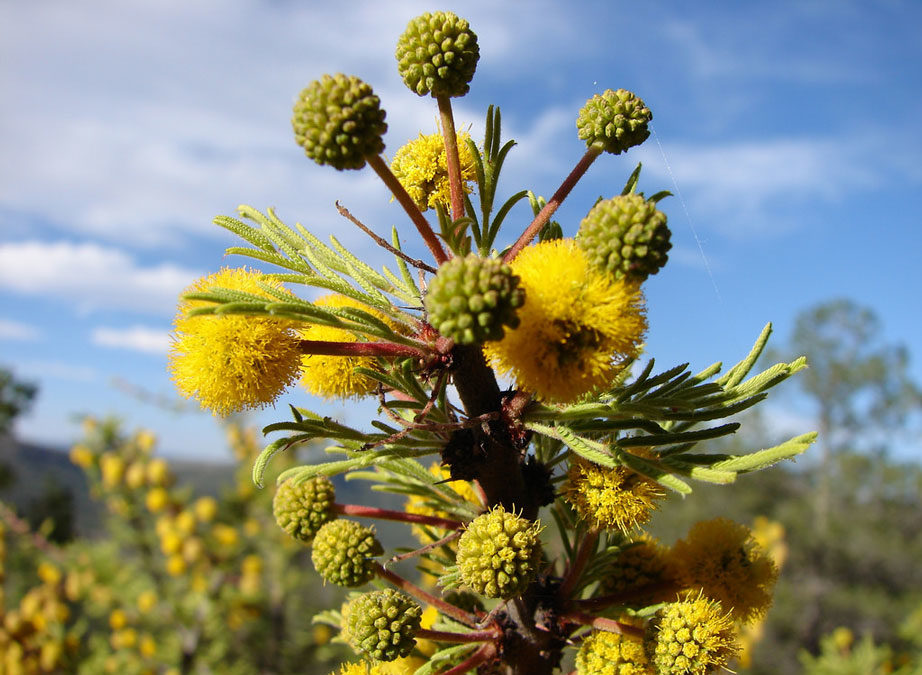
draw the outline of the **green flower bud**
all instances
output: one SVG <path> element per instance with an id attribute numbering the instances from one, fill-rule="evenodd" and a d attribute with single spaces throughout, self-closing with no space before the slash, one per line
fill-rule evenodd
<path id="1" fill-rule="evenodd" d="M 627 90 L 620 89 L 616 91 L 609 90 L 588 100 L 578 115 L 577 124 L 579 138 L 585 140 L 588 147 L 597 146 L 611 154 L 619 154 L 631 147 L 642 143 L 649 135 L 648 124 L 652 119 L 652 114 L 642 100 Z"/>
<path id="2" fill-rule="evenodd" d="M 515 310 L 524 303 L 524 289 L 520 288 L 518 277 L 513 274 L 510 266 L 497 259 L 482 258 L 472 253 L 463 258 L 456 257 L 442 264 L 430 284 L 424 303 L 429 314 L 428 321 L 444 336 L 452 338 L 456 343 L 468 345 L 485 341 L 502 339 L 505 326 L 516 327 L 519 323 Z"/>
<path id="3" fill-rule="evenodd" d="M 374 576 L 374 569 L 371 559 L 383 553 L 383 548 L 375 536 L 373 528 L 365 527 L 354 521 L 339 519 L 325 523 L 315 535 L 311 558 L 315 568 L 324 580 L 344 587 L 355 587 L 363 585 Z"/>
<path id="4" fill-rule="evenodd" d="M 307 156 L 322 165 L 329 164 L 339 170 L 348 169 L 361 169 L 365 165 L 367 157 L 379 155 L 384 149 L 383 135 L 386 131 L 385 111 L 380 108 L 379 98 L 373 94 L 371 86 L 356 77 L 337 74 L 332 76 L 326 74 L 319 80 L 313 82 L 301 92 L 295 105 L 292 121 L 296 142 L 303 147 Z"/>
<path id="5" fill-rule="evenodd" d="M 420 628 L 422 609 L 417 603 L 405 594 L 391 589 L 364 593 L 351 601 L 344 610 L 344 623 L 343 636 L 355 650 L 379 661 L 391 661 L 409 654 L 416 642 L 415 636 Z"/>
<path id="6" fill-rule="evenodd" d="M 500 505 L 473 520 L 458 541 L 457 564 L 463 583 L 475 592 L 490 598 L 509 598 L 524 591 L 534 577 L 541 559 L 541 553 L 539 537 L 540 527 L 538 523 L 508 512 Z"/>
<path id="7" fill-rule="evenodd" d="M 733 620 L 722 608 L 720 603 L 699 596 L 698 598 L 669 604 L 657 612 L 647 625 L 644 638 L 645 651 L 656 673 L 664 675 L 703 675 L 714 672 L 724 667 L 739 652 Z"/>
<path id="8" fill-rule="evenodd" d="M 582 220 L 576 240 L 595 266 L 606 270 L 617 278 L 626 277 L 632 281 L 641 282 L 664 266 L 668 259 L 667 253 L 671 248 L 670 235 L 666 215 L 656 208 L 656 204 L 637 194 L 627 194 L 598 202 Z"/>
<path id="9" fill-rule="evenodd" d="M 321 526 L 333 519 L 332 507 L 335 499 L 335 490 L 331 481 L 323 476 L 317 476 L 296 485 L 290 479 L 279 485 L 273 500 L 273 513 L 278 524 L 291 537 L 309 544 Z"/>
<path id="10" fill-rule="evenodd" d="M 465 95 L 469 90 L 469 83 L 473 77 L 479 57 L 479 48 L 476 34 L 471 30 L 467 21 L 450 12 L 426 13 L 410 21 L 398 41 L 396 52 L 399 74 L 409 89 L 421 96 L 431 93 L 433 97 L 440 96 L 456 97 Z"/>

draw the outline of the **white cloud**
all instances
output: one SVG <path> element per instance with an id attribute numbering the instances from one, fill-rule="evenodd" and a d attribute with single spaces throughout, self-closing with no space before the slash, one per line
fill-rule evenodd
<path id="1" fill-rule="evenodd" d="M 35 360 L 16 363 L 18 369 L 26 379 L 36 378 L 41 380 L 48 379 L 62 380 L 75 382 L 88 383 L 98 380 L 98 373 L 95 368 L 88 366 L 59 361 L 47 360 Z"/>
<path id="2" fill-rule="evenodd" d="M 0 340 L 31 341 L 35 340 L 40 336 L 40 332 L 35 326 L 20 322 L 9 320 L 0 319 Z"/>
<path id="3" fill-rule="evenodd" d="M 809 200 L 837 202 L 856 190 L 866 190 L 876 187 L 881 181 L 881 174 L 862 160 L 863 149 L 870 141 L 826 139 L 779 139 L 718 144 L 661 143 L 655 137 L 636 152 L 644 165 L 645 173 L 654 175 L 687 200 L 691 213 L 708 217 L 709 222 L 727 233 L 745 234 L 771 227 L 778 230 L 788 229 L 797 223 L 786 224 L 773 217 Z"/>
<path id="4" fill-rule="evenodd" d="M 337 5 L 241 2 L 231 10 L 221 3 L 127 3 L 97 0 L 83 4 L 61 2 L 4 4 L 0 12 L 0 22 L 18 27 L 0 46 L 0 59 L 29 66 L 8 69 L 0 109 L 0 139 L 7 161 L 0 162 L 0 204 L 23 221 L 38 220 L 64 230 L 136 245 L 181 245 L 188 235 L 216 235 L 211 216 L 230 211 L 241 201 L 260 207 L 283 204 L 293 213 L 315 212 L 339 191 L 340 175 L 313 167 L 294 146 L 289 124 L 290 104 L 300 88 L 323 72 L 353 72 L 373 83 L 389 115 L 388 151 L 392 152 L 420 129 L 433 127 L 438 114 L 431 100 L 414 97 L 402 86 L 390 55 L 408 19 L 425 8 L 409 0 L 397 3 L 356 2 L 346 13 Z M 540 18 L 513 8 L 499 10 L 484 1 L 468 9 L 492 59 L 514 51 L 530 38 L 522 25 Z M 370 204 L 378 195 L 359 192 L 349 200 L 354 208 L 362 197 Z M 522 30 L 510 30 L 512 17 Z"/>
<path id="5" fill-rule="evenodd" d="M 145 266 L 138 263 L 133 257 L 118 249 L 91 243 L 45 242 L 27 241 L 0 244 L 0 288 L 28 295 L 57 296 L 84 311 L 106 308 L 132 310 L 145 313 L 172 314 L 179 293 L 201 274 L 197 272 L 169 263 Z"/>
<path id="6" fill-rule="evenodd" d="M 170 344 L 169 331 L 136 325 L 123 329 L 101 327 L 93 330 L 91 340 L 94 344 L 106 347 L 125 349 L 158 355 L 166 354 Z"/>

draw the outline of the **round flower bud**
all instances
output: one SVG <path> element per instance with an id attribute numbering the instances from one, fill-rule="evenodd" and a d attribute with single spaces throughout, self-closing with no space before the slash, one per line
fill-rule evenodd
<path id="1" fill-rule="evenodd" d="M 374 569 L 370 559 L 383 553 L 383 548 L 376 538 L 373 528 L 365 527 L 354 521 L 338 519 L 327 523 L 320 528 L 315 537 L 312 552 L 312 561 L 316 570 L 326 581 L 347 587 L 356 587 L 364 584 L 374 576 Z"/>
<path id="2" fill-rule="evenodd" d="M 365 166 L 366 157 L 379 155 L 385 149 L 382 137 L 386 130 L 385 111 L 380 108 L 380 100 L 372 91 L 372 87 L 356 77 L 337 74 L 332 76 L 326 75 L 312 83 L 301 92 L 294 107 L 292 125 L 297 143 L 303 147 L 307 156 L 322 165 L 329 164 L 339 170 L 348 169 L 359 169 Z"/>
<path id="3" fill-rule="evenodd" d="M 642 282 L 650 275 L 656 274 L 668 261 L 667 252 L 672 248 L 666 215 L 657 209 L 655 204 L 636 194 L 628 194 L 601 201 L 596 204 L 582 221 L 576 240 L 595 266 L 606 270 L 617 278 L 626 277 L 631 281 Z"/>
<path id="4" fill-rule="evenodd" d="M 408 655 L 416 643 L 415 636 L 420 628 L 422 608 L 407 595 L 392 589 L 364 593 L 351 601 L 344 610 L 344 637 L 355 650 L 379 661 L 391 661 Z"/>
<path id="5" fill-rule="evenodd" d="M 714 672 L 726 665 L 739 652 L 732 617 L 722 609 L 721 603 L 700 596 L 695 599 L 672 603 L 659 610 L 648 623 L 644 639 L 644 647 L 656 673 L 664 675 L 703 675 Z"/>
<path id="6" fill-rule="evenodd" d="M 458 541 L 457 562 L 462 582 L 475 592 L 490 598 L 509 598 L 523 591 L 528 586 L 535 574 L 541 559 L 541 552 L 539 538 L 540 527 L 538 523 L 508 512 L 501 505 L 473 520 Z"/>
<path id="7" fill-rule="evenodd" d="M 633 146 L 641 144 L 649 135 L 648 124 L 652 119 L 652 114 L 641 99 L 627 90 L 620 89 L 616 91 L 609 90 L 588 100 L 580 112 L 577 119 L 578 137 L 587 142 L 588 147 L 596 146 L 609 153 L 620 154 Z"/>
<path id="8" fill-rule="evenodd" d="M 456 97 L 465 95 L 469 90 L 469 83 L 473 77 L 479 57 L 479 47 L 476 34 L 471 30 L 467 21 L 450 12 L 425 13 L 410 21 L 398 41 L 396 52 L 399 74 L 408 88 L 421 96 L 431 93 L 433 97 L 441 96 Z"/>
<path id="9" fill-rule="evenodd" d="M 510 266 L 497 259 L 480 257 L 473 253 L 463 257 L 455 257 L 441 265 L 431 282 L 424 300 L 429 322 L 444 336 L 451 338 L 457 343 L 467 345 L 492 340 L 501 340 L 504 334 L 504 326 L 515 328 L 520 324 L 515 312 L 525 301 L 524 291 L 519 285 L 519 279 L 512 271 Z"/>
<path id="10" fill-rule="evenodd" d="M 675 598 L 675 594 L 669 583 L 675 581 L 676 571 L 668 554 L 668 550 L 656 540 L 645 535 L 637 540 L 622 547 L 601 581 L 598 595 L 631 593 L 632 599 L 624 604 L 634 607 L 642 607 Z M 639 590 L 647 588 L 647 592 L 638 595 Z"/>
<path id="11" fill-rule="evenodd" d="M 602 631 L 595 631 L 583 641 L 575 660 L 577 675 L 637 675 L 652 672 L 642 642 L 612 632 Z"/>
<path id="12" fill-rule="evenodd" d="M 323 525 L 333 519 L 332 507 L 335 499 L 335 490 L 331 481 L 323 476 L 317 476 L 297 484 L 288 480 L 279 485 L 273 500 L 273 513 L 278 524 L 288 535 L 309 544 Z"/>

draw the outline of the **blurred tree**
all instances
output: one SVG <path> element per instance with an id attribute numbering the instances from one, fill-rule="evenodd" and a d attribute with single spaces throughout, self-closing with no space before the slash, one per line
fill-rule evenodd
<path id="1" fill-rule="evenodd" d="M 28 409 L 37 392 L 37 387 L 33 384 L 17 380 L 9 369 L 0 367 L 0 434 L 9 432 L 14 419 Z"/>
<path id="2" fill-rule="evenodd" d="M 35 385 L 15 379 L 9 369 L 0 367 L 0 437 L 10 432 L 13 420 L 28 409 L 37 391 Z M 12 468 L 5 462 L 0 461 L 0 491 L 9 486 L 15 479 L 15 474 Z"/>
<path id="3" fill-rule="evenodd" d="M 858 636 L 868 635 L 873 642 L 856 644 L 856 659 L 879 655 L 876 645 L 886 644 L 898 652 L 907 648 L 907 637 L 900 631 L 900 623 L 922 600 L 922 469 L 917 460 L 898 459 L 889 452 L 896 440 L 911 433 L 912 421 L 922 405 L 919 388 L 909 375 L 909 351 L 905 346 L 886 342 L 874 311 L 840 299 L 801 312 L 786 346 L 768 357 L 776 361 L 795 351 L 807 354 L 809 367 L 803 374 L 798 408 L 816 415 L 821 432 L 819 461 L 742 476 L 728 489 L 701 488 L 692 499 L 664 508 L 653 530 L 668 542 L 686 530 L 695 521 L 731 512 L 744 521 L 761 514 L 783 523 L 790 554 L 781 575 L 762 641 L 756 648 L 750 673 L 797 673 L 806 665 L 796 657 L 801 649 L 820 654 L 823 637 L 841 626 Z M 752 442 L 773 443 L 770 419 L 748 420 L 745 426 L 749 431 L 716 444 L 732 454 L 752 450 Z M 817 661 L 817 672 L 836 659 L 828 655 Z"/>

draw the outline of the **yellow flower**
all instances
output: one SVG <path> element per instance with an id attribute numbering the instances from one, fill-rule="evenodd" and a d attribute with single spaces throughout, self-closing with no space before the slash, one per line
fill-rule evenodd
<path id="1" fill-rule="evenodd" d="M 139 594 L 136 602 L 138 609 L 142 614 L 145 614 L 154 608 L 157 603 L 157 594 L 152 590 L 146 590 Z"/>
<path id="2" fill-rule="evenodd" d="M 592 266 L 587 256 L 571 239 L 545 241 L 524 250 L 510 263 L 525 290 L 525 303 L 518 311 L 520 323 L 516 329 L 508 329 L 502 341 L 485 343 L 485 352 L 495 368 L 504 373 L 512 373 L 521 387 L 548 401 L 570 403 L 584 394 L 609 384 L 628 359 L 638 354 L 646 325 L 642 295 L 637 285 L 611 279 L 608 275 Z"/>
<path id="3" fill-rule="evenodd" d="M 126 628 L 113 634 L 111 640 L 112 645 L 115 649 L 124 648 L 131 648 L 135 646 L 137 642 L 137 633 L 135 629 L 131 628 Z"/>
<path id="4" fill-rule="evenodd" d="M 174 577 L 178 577 L 184 574 L 187 568 L 184 558 L 179 554 L 173 554 L 166 560 L 166 570 L 169 575 Z"/>
<path id="5" fill-rule="evenodd" d="M 62 577 L 61 571 L 57 567 L 50 563 L 44 561 L 39 564 L 37 569 L 37 573 L 42 582 L 48 585 L 53 586 L 57 585 L 60 581 Z"/>
<path id="6" fill-rule="evenodd" d="M 263 568 L 263 562 L 261 557 L 255 554 L 251 554 L 244 557 L 241 563 L 241 570 L 244 575 L 251 575 L 256 576 L 261 575 Z"/>
<path id="7" fill-rule="evenodd" d="M 363 661 L 355 663 L 349 663 L 343 664 L 338 672 L 331 672 L 330 675 L 369 675 L 369 667 L 367 663 Z"/>
<path id="8" fill-rule="evenodd" d="M 646 632 L 645 649 L 658 675 L 705 675 L 716 671 L 726 665 L 738 652 L 732 617 L 724 611 L 719 602 L 699 596 L 695 598 L 669 604 L 657 612 Z"/>
<path id="9" fill-rule="evenodd" d="M 212 305 L 204 301 L 180 301 L 175 323 L 175 336 L 168 358 L 172 379 L 183 396 L 198 399 L 202 406 L 220 415 L 252 408 L 260 408 L 272 402 L 297 378 L 301 355 L 295 321 L 267 316 L 246 316 L 237 314 L 188 316 L 189 310 Z M 185 293 L 200 293 L 220 288 L 243 292 L 274 300 L 273 296 L 261 288 L 258 281 L 282 290 L 281 283 L 265 279 L 256 271 L 226 268 L 194 283 Z"/>
<path id="10" fill-rule="evenodd" d="M 603 631 L 594 631 L 582 644 L 577 655 L 575 663 L 578 675 L 648 675 L 652 671 L 642 643 L 638 640 L 614 633 Z"/>
<path id="11" fill-rule="evenodd" d="M 125 462 L 121 457 L 112 453 L 104 453 L 100 459 L 100 464 L 102 479 L 103 483 L 108 487 L 113 488 L 117 486 L 120 482 L 124 473 L 125 467 Z"/>
<path id="12" fill-rule="evenodd" d="M 686 538 L 676 542 L 671 553 L 683 588 L 698 589 L 707 597 L 718 601 L 731 612 L 733 617 L 746 624 L 764 615 L 771 603 L 773 587 L 778 575 L 778 569 L 770 557 L 756 542 L 747 527 L 725 518 L 698 522 L 690 530 Z"/>
<path id="13" fill-rule="evenodd" d="M 410 675 L 427 662 L 417 657 L 407 656 L 388 662 L 371 662 L 361 661 L 354 663 L 347 663 L 342 665 L 339 671 L 334 671 L 329 675 Z"/>
<path id="14" fill-rule="evenodd" d="M 665 497 L 665 491 L 655 482 L 623 466 L 608 468 L 578 458 L 571 462 L 564 497 L 576 510 L 580 518 L 588 522 L 594 529 L 608 531 L 619 529 L 626 533 L 649 521 L 656 506 L 656 501 Z"/>
<path id="15" fill-rule="evenodd" d="M 193 509 L 196 517 L 200 522 L 207 523 L 211 522 L 217 514 L 218 508 L 218 503 L 212 496 L 205 496 L 196 500 L 193 505 Z"/>
<path id="16" fill-rule="evenodd" d="M 391 164 L 392 171 L 422 212 L 439 204 L 448 212 L 450 203 L 450 189 L 444 140 L 441 133 L 426 135 L 420 134 L 418 138 L 405 144 L 397 151 Z M 471 183 L 475 179 L 474 159 L 467 142 L 470 137 L 467 132 L 457 133 L 457 140 L 463 189 L 466 194 L 472 192 Z"/>
<path id="17" fill-rule="evenodd" d="M 143 463 L 135 461 L 129 465 L 125 473 L 125 484 L 131 489 L 138 489 L 145 485 L 146 479 L 146 468 Z"/>
<path id="18" fill-rule="evenodd" d="M 140 430 L 135 434 L 134 439 L 141 452 L 145 454 L 149 454 L 156 443 L 156 436 L 153 432 L 146 430 Z"/>
<path id="19" fill-rule="evenodd" d="M 170 481 L 172 477 L 170 473 L 169 466 L 165 460 L 161 458 L 156 458 L 147 463 L 147 479 L 150 484 L 156 486 L 166 486 Z"/>
<path id="20" fill-rule="evenodd" d="M 113 631 L 117 631 L 125 627 L 127 623 L 127 617 L 125 613 L 122 609 L 115 609 L 110 613 L 109 622 L 110 627 Z"/>
<path id="21" fill-rule="evenodd" d="M 145 497 L 145 503 L 148 510 L 152 513 L 156 513 L 164 509 L 169 502 L 169 494 L 163 487 L 157 487 L 150 490 Z"/>
<path id="22" fill-rule="evenodd" d="M 157 648 L 156 643 L 152 635 L 146 632 L 141 638 L 139 646 L 139 651 L 142 656 L 146 658 L 151 658 L 156 654 Z"/>
<path id="23" fill-rule="evenodd" d="M 345 356 L 305 354 L 301 356 L 302 386 L 314 395 L 327 399 L 338 398 L 343 399 L 356 398 L 372 394 L 376 389 L 377 381 L 365 375 L 354 372 L 356 368 L 361 367 L 373 370 L 379 370 L 376 358 L 366 356 Z M 334 327 L 313 324 L 301 331 L 301 336 L 309 340 L 354 343 L 359 341 L 359 337 L 350 331 Z M 382 320 L 393 328 L 395 324 L 385 315 L 362 303 L 343 295 L 331 294 L 318 299 L 313 303 L 319 307 L 332 308 L 340 308 L 344 307 L 360 309 Z"/>
<path id="24" fill-rule="evenodd" d="M 237 545 L 239 541 L 239 535 L 237 531 L 234 527 L 224 524 L 218 523 L 212 529 L 212 534 L 219 545 L 225 548 L 231 548 Z"/>
<path id="25" fill-rule="evenodd" d="M 196 525 L 196 520 L 194 514 L 188 510 L 182 510 L 176 517 L 174 521 L 174 526 L 179 533 L 183 535 L 190 535 L 195 531 Z"/>
<path id="26" fill-rule="evenodd" d="M 71 449 L 70 456 L 71 462 L 82 468 L 87 468 L 93 464 L 94 455 L 91 449 L 83 444 L 77 444 Z"/>

